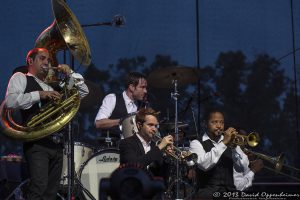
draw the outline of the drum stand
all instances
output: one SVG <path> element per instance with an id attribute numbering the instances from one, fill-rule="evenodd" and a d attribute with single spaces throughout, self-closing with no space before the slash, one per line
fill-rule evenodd
<path id="1" fill-rule="evenodd" d="M 14 199 L 23 200 L 25 200 L 23 196 L 23 194 L 22 189 L 21 189 L 24 184 L 28 183 L 30 179 L 27 179 L 25 180 L 18 185 L 8 197 L 7 196 L 5 200 L 9 200 L 10 199 L 14 196 Z"/>
<path id="2" fill-rule="evenodd" d="M 109 148 L 113 146 L 112 138 L 110 136 L 109 130 L 107 130 L 106 134 L 105 143 L 107 144 L 107 148 Z"/>
<path id="3" fill-rule="evenodd" d="M 68 185 L 68 193 L 67 200 L 71 200 L 73 199 L 74 191 L 74 182 L 76 183 L 80 190 L 78 191 L 81 191 L 88 195 L 91 200 L 95 200 L 95 198 L 82 184 L 78 178 L 77 174 L 74 173 L 75 169 L 74 162 L 74 140 L 72 132 L 72 120 L 68 125 L 68 144 L 66 152 L 67 156 L 68 166 L 67 175 Z"/>

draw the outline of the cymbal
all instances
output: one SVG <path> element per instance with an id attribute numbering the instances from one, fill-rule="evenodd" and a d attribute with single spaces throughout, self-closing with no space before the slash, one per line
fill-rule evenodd
<path id="1" fill-rule="evenodd" d="M 159 127 L 164 130 L 174 130 L 175 128 L 175 123 L 167 122 L 165 123 L 160 123 Z M 187 124 L 182 122 L 178 122 L 177 127 L 180 128 L 184 128 L 190 126 Z"/>
<path id="2" fill-rule="evenodd" d="M 193 134 L 191 135 L 186 135 L 185 138 L 191 140 L 197 139 L 198 138 L 197 134 Z"/>
<path id="3" fill-rule="evenodd" d="M 197 82 L 197 81 L 199 77 L 199 70 L 195 68 L 189 67 L 179 66 L 175 66 L 173 67 L 161 68 L 151 72 L 147 78 L 147 82 L 152 86 L 158 88 L 171 88 L 173 84 L 173 80 L 177 80 L 177 86 L 179 87 Z"/>
<path id="4" fill-rule="evenodd" d="M 91 81 L 87 80 L 85 80 L 85 84 L 86 84 L 89 90 L 89 94 L 82 99 L 81 102 L 80 109 L 82 109 L 91 108 L 92 106 L 101 104 L 101 101 L 104 96 L 104 92 L 102 90 L 100 86 L 99 86 L 95 83 Z"/>

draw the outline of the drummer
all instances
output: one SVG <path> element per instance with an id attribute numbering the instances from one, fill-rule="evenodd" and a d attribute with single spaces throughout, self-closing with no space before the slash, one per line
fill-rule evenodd
<path id="1" fill-rule="evenodd" d="M 117 94 L 113 93 L 106 95 L 99 110 L 95 119 L 95 125 L 97 129 L 108 130 L 111 136 L 116 137 L 120 137 L 121 132 L 119 128 L 119 125 L 122 119 L 128 115 L 128 114 L 136 112 L 140 108 L 146 106 L 147 92 L 147 83 L 146 76 L 138 72 L 132 72 L 127 74 L 125 80 L 125 90 L 121 93 Z"/>

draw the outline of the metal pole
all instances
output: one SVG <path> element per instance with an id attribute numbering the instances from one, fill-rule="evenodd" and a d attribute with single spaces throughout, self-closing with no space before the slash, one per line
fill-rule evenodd
<path id="1" fill-rule="evenodd" d="M 196 42 L 196 55 L 197 65 L 197 69 L 200 70 L 200 48 L 199 27 L 199 0 L 195 0 L 196 2 Z M 200 78 L 197 83 L 197 88 L 198 106 L 198 127 L 200 127 L 200 122 L 201 122 L 200 118 L 201 110 L 201 106 L 200 101 L 201 97 L 200 88 L 201 88 L 200 83 Z"/>
<path id="2" fill-rule="evenodd" d="M 293 4 L 293 0 L 290 0 L 291 12 L 291 20 L 292 34 L 292 38 L 293 56 L 293 60 L 294 78 L 294 84 L 295 102 L 295 109 L 296 127 L 296 142 L 297 154 L 297 158 L 299 158 L 299 137 L 299 120 L 298 115 L 299 117 L 298 104 L 298 98 L 297 75 L 296 62 L 296 58 L 295 51 L 296 53 L 295 42 L 295 38 L 294 23 L 294 19 Z M 299 164 L 298 162 L 297 164 Z"/>
<path id="3" fill-rule="evenodd" d="M 178 142 L 179 138 L 178 133 L 178 100 L 179 94 L 177 88 L 177 80 L 173 80 L 174 87 L 174 91 L 175 92 L 171 93 L 171 97 L 175 100 L 175 133 L 175 148 L 178 148 Z M 179 159 L 176 159 L 176 192 L 176 199 L 179 199 L 179 186 L 180 182 L 179 177 Z"/>

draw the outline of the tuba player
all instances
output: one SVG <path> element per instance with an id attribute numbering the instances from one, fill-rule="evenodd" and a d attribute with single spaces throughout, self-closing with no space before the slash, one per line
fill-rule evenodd
<path id="1" fill-rule="evenodd" d="M 8 108 L 19 109 L 22 117 L 22 123 L 25 124 L 43 105 L 52 100 L 57 100 L 61 98 L 60 92 L 56 91 L 44 81 L 50 68 L 50 56 L 48 50 L 44 48 L 34 48 L 28 52 L 26 59 L 28 69 L 28 73 L 26 74 L 19 72 L 15 73 L 11 78 L 8 85 L 6 94 L 5 103 Z M 41 139 L 31 142 L 25 142 L 23 145 L 24 154 L 27 161 L 30 175 L 30 181 L 28 191 L 25 195 L 25 199 L 36 200 L 46 199 L 49 200 L 55 200 L 62 172 L 63 158 L 63 130 Z M 64 64 L 59 64 L 57 70 L 80 81 L 74 84 L 78 88 L 81 98 L 87 95 L 89 91 L 81 75 L 72 71 L 68 65 Z"/>

